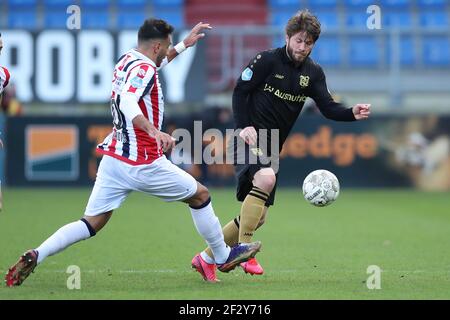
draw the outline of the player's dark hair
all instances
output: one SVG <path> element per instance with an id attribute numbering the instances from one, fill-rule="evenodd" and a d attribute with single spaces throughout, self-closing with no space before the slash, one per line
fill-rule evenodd
<path id="1" fill-rule="evenodd" d="M 316 42 L 320 35 L 321 31 L 321 25 L 317 17 L 312 14 L 309 10 L 305 9 L 297 12 L 294 16 L 290 18 L 286 26 L 286 33 L 290 39 L 290 37 L 299 32 L 305 31 L 308 35 L 312 37 L 313 41 Z"/>
<path id="2" fill-rule="evenodd" d="M 150 40 L 155 39 L 166 39 L 174 30 L 173 26 L 172 26 L 163 20 L 157 19 L 146 19 L 139 29 L 138 34 L 138 42 Z"/>

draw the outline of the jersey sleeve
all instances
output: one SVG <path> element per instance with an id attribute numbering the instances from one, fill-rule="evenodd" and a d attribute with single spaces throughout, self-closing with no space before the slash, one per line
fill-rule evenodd
<path id="1" fill-rule="evenodd" d="M 7 68 L 3 67 L 0 67 L 0 95 L 1 95 L 8 84 L 10 79 L 10 74 Z"/>
<path id="2" fill-rule="evenodd" d="M 245 67 L 238 80 L 233 92 L 232 105 L 236 128 L 244 128 L 251 125 L 249 106 L 247 104 L 249 94 L 260 86 L 271 72 L 273 64 L 273 57 L 271 53 L 266 51 L 260 53 Z"/>
<path id="3" fill-rule="evenodd" d="M 131 95 L 136 98 L 136 101 L 138 101 L 150 91 L 154 84 L 155 80 L 155 69 L 149 64 L 145 63 L 141 63 L 133 67 L 130 71 L 126 77 L 126 81 L 122 89 L 121 95 Z"/>
<path id="4" fill-rule="evenodd" d="M 325 74 L 320 66 L 317 66 L 316 77 L 312 83 L 312 89 L 310 96 L 315 102 L 321 113 L 327 118 L 338 121 L 352 121 L 356 120 L 353 114 L 352 108 L 348 108 L 342 104 L 335 102 L 330 93 L 327 87 Z"/>

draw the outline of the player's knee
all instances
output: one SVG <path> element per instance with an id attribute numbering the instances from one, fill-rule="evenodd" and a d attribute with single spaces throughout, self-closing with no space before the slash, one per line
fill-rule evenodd
<path id="1" fill-rule="evenodd" d="M 95 216 L 84 216 L 84 218 L 89 224 L 96 233 L 100 231 L 106 224 L 109 220 L 112 214 L 112 211 L 111 211 Z"/>
<path id="2" fill-rule="evenodd" d="M 275 174 L 271 168 L 267 168 L 269 169 L 263 169 L 261 170 L 255 175 L 253 184 L 257 187 L 269 193 L 272 191 L 276 183 L 276 178 Z"/>
<path id="3" fill-rule="evenodd" d="M 209 191 L 206 187 L 199 183 L 198 184 L 197 190 L 196 192 L 193 197 L 192 197 L 186 201 L 191 207 L 199 207 L 206 203 L 210 197 L 210 195 Z"/>

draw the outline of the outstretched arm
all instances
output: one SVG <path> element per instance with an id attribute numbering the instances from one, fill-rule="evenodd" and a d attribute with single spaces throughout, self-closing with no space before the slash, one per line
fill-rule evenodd
<path id="1" fill-rule="evenodd" d="M 167 64 L 175 58 L 175 57 L 188 48 L 193 46 L 197 43 L 199 39 L 203 38 L 205 35 L 204 30 L 208 30 L 213 28 L 207 23 L 199 22 L 191 31 L 187 37 L 182 41 L 178 44 L 169 50 L 167 57 Z"/>

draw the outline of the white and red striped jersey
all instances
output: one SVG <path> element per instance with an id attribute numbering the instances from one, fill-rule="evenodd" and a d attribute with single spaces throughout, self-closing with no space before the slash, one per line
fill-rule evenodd
<path id="1" fill-rule="evenodd" d="M 163 122 L 164 104 L 161 86 L 158 76 L 157 68 L 154 62 L 144 55 L 134 49 L 129 51 L 121 57 L 115 66 L 112 83 L 111 108 L 113 119 L 113 130 L 97 148 L 100 153 L 108 155 L 133 165 L 149 164 L 163 155 L 162 148 L 158 150 L 156 140 L 148 135 L 146 132 L 133 125 L 132 120 L 125 116 L 126 112 L 127 104 L 121 102 L 121 96 L 132 94 L 136 100 L 142 113 L 156 129 L 160 130 Z"/>
<path id="2" fill-rule="evenodd" d="M 5 88 L 8 84 L 10 79 L 10 74 L 8 70 L 4 67 L 1 67 L 0 65 L 0 95 L 2 94 Z"/>

